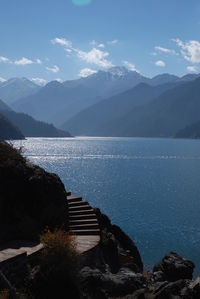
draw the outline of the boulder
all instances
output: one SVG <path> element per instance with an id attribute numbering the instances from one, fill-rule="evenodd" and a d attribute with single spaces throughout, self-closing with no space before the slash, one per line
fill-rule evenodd
<path id="1" fill-rule="evenodd" d="M 167 255 L 163 257 L 162 261 L 155 265 L 153 269 L 153 273 L 154 272 L 162 271 L 164 274 L 166 280 L 171 281 L 176 281 L 182 279 L 192 279 L 193 273 L 194 268 L 195 266 L 193 262 L 184 258 L 173 252 L 172 252 Z"/>
<path id="2" fill-rule="evenodd" d="M 108 271 L 102 272 L 98 269 L 92 269 L 88 267 L 84 267 L 80 272 L 80 279 L 83 290 L 87 293 L 89 297 L 96 292 L 104 294 L 108 296 L 122 296 L 133 293 L 135 291 L 145 287 L 146 282 L 142 274 L 137 274 L 125 268 L 121 268 L 118 273 L 114 274 Z"/>

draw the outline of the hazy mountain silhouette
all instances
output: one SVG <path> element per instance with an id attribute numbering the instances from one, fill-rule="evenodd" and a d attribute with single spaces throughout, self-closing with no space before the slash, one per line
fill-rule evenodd
<path id="1" fill-rule="evenodd" d="M 100 128 L 99 132 L 101 131 L 102 135 L 111 136 L 135 136 L 158 137 L 168 137 L 173 136 L 181 129 L 199 120 L 200 102 L 200 78 L 197 78 L 196 80 L 182 84 L 165 92 L 149 103 L 143 106 L 132 109 L 128 113 L 121 117 L 112 121 L 105 126 Z"/>
<path id="2" fill-rule="evenodd" d="M 61 130 L 56 128 L 54 125 L 39 121 L 37 121 L 30 116 L 26 114 L 22 113 L 17 113 L 13 111 L 1 100 L 0 101 L 0 105 L 1 121 L 2 125 L 1 126 L 1 132 L 3 128 L 4 128 L 5 132 L 12 132 L 10 131 L 12 130 L 8 128 L 14 128 L 17 133 L 13 133 L 14 139 L 18 139 L 17 136 L 21 137 L 20 136 L 19 132 L 21 131 L 25 137 L 70 137 L 71 135 L 66 131 Z M 7 125 L 7 127 L 3 126 L 3 123 Z M 10 135 L 6 133 L 7 135 L 5 136 L 9 136 Z M 4 136 L 2 132 L 1 136 Z"/>
<path id="3" fill-rule="evenodd" d="M 11 106 L 18 111 L 27 113 L 38 119 L 50 122 L 52 122 L 57 125 L 60 125 L 84 109 L 95 104 L 103 99 L 116 95 L 136 86 L 140 83 L 146 83 L 154 85 L 159 84 L 159 82 L 164 83 L 175 81 L 177 80 L 177 76 L 168 75 L 158 76 L 154 79 L 147 78 L 134 71 L 127 70 L 125 67 L 114 67 L 106 71 L 100 71 L 86 78 L 81 78 L 77 80 L 66 81 L 62 83 L 54 81 L 49 83 L 33 95 L 20 99 Z"/>
<path id="4" fill-rule="evenodd" d="M 125 93 L 101 102 L 83 111 L 64 124 L 63 129 L 67 126 L 72 133 L 77 135 L 108 136 L 145 136 L 166 137 L 173 136 L 178 130 L 199 120 L 200 102 L 199 93 L 200 95 L 200 77 L 195 80 L 184 83 L 179 81 L 175 83 L 170 83 L 154 87 L 149 86 L 145 84 L 141 84 Z"/>
<path id="5" fill-rule="evenodd" d="M 24 139 L 24 137 L 23 135 L 18 128 L 13 125 L 5 116 L 0 113 L 0 140 L 20 139 Z"/>
<path id="6" fill-rule="evenodd" d="M 6 104 L 10 104 L 14 102 L 18 99 L 22 97 L 25 97 L 32 94 L 36 93 L 40 88 L 41 87 L 35 84 L 35 83 L 31 81 L 26 78 L 12 78 L 8 80 L 0 83 L 0 97 Z"/>
<path id="7" fill-rule="evenodd" d="M 151 86 L 145 83 L 141 83 L 133 88 L 125 92 L 104 100 L 82 111 L 68 121 L 64 123 L 62 127 L 63 129 L 68 128 L 76 135 L 97 135 L 102 134 L 101 128 L 106 128 L 102 131 L 106 130 L 108 124 L 123 116 L 135 107 L 147 104 L 149 102 L 153 99 L 161 94 L 168 89 L 173 88 L 175 84 L 173 83 L 165 84 L 157 86 Z"/>

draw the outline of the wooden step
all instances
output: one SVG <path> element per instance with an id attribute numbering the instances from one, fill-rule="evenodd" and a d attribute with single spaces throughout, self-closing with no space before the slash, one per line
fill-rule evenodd
<path id="1" fill-rule="evenodd" d="M 89 215 L 94 214 L 94 210 L 90 208 L 91 209 L 83 210 L 85 209 L 81 210 L 74 210 L 76 211 L 72 210 L 74 211 L 69 210 L 69 216 L 74 216 L 85 215 Z M 96 215 L 95 216 L 96 218 Z"/>
<path id="2" fill-rule="evenodd" d="M 81 206 L 83 206 L 87 204 L 88 205 L 89 205 L 87 201 L 82 201 L 84 200 L 80 201 L 77 201 L 68 203 L 68 207 Z"/>
<path id="3" fill-rule="evenodd" d="M 70 225 L 74 225 L 85 224 L 98 224 L 98 222 L 96 218 L 88 219 L 83 218 L 83 219 L 74 220 L 72 219 L 73 220 L 69 219 L 69 221 Z"/>
<path id="4" fill-rule="evenodd" d="M 66 193 L 67 196 L 71 196 L 71 192 L 69 191 L 67 192 Z"/>
<path id="5" fill-rule="evenodd" d="M 81 206 L 69 206 L 68 208 L 69 212 L 75 211 L 79 211 L 90 210 L 91 209 L 92 210 L 89 204 L 85 204 Z"/>
<path id="6" fill-rule="evenodd" d="M 100 234 L 100 230 L 98 229 L 86 229 L 84 230 L 70 230 L 70 233 L 77 235 L 89 235 L 87 236 L 92 235 L 98 235 Z"/>
<path id="7" fill-rule="evenodd" d="M 94 224 L 85 224 L 71 225 L 70 223 L 69 229 L 73 231 L 76 230 L 88 230 L 93 229 L 91 230 L 95 229 L 99 229 L 99 227 L 98 223 Z"/>
<path id="8" fill-rule="evenodd" d="M 93 213 L 95 212 L 88 214 L 80 214 L 78 215 L 73 213 L 69 214 L 69 222 L 75 220 L 84 220 L 82 219 L 87 220 L 95 220 L 96 222 L 96 214 Z"/>
<path id="9" fill-rule="evenodd" d="M 74 196 L 70 195 L 72 196 L 67 196 L 67 201 L 69 202 L 78 201 L 76 200 L 81 201 L 82 199 L 82 197 L 78 196 Z"/>

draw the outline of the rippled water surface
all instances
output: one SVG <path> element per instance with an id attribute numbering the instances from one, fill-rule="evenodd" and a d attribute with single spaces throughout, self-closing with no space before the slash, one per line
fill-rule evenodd
<path id="1" fill-rule="evenodd" d="M 200 261 L 199 257 L 200 251 L 200 141 L 196 140 L 155 139 L 135 138 L 88 138 L 65 139 L 31 138 L 24 141 L 15 142 L 16 146 L 24 145 L 24 154 L 31 160 L 49 171 L 57 173 L 61 178 L 67 189 L 89 200 L 92 205 L 98 207 L 110 217 L 113 222 L 121 226 L 133 239 L 139 248 L 146 267 L 150 267 L 167 252 L 173 250 L 193 260 L 196 264 L 198 273 L 200 273 Z"/>

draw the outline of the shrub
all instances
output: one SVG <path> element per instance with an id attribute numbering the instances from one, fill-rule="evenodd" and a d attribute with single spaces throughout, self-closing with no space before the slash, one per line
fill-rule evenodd
<path id="1" fill-rule="evenodd" d="M 9 299 L 10 295 L 9 294 L 9 290 L 4 289 L 6 290 L 1 290 L 0 293 L 0 299 Z"/>
<path id="2" fill-rule="evenodd" d="M 75 240 L 73 236 L 69 235 L 65 230 L 57 229 L 52 232 L 48 230 L 43 234 L 41 236 L 41 241 L 44 245 L 44 248 L 41 254 L 40 261 L 40 268 L 34 278 L 34 284 L 32 287 L 32 292 L 35 298 L 61 298 L 72 298 L 74 299 L 79 298 L 78 283 L 78 258 L 77 254 L 75 250 Z"/>

